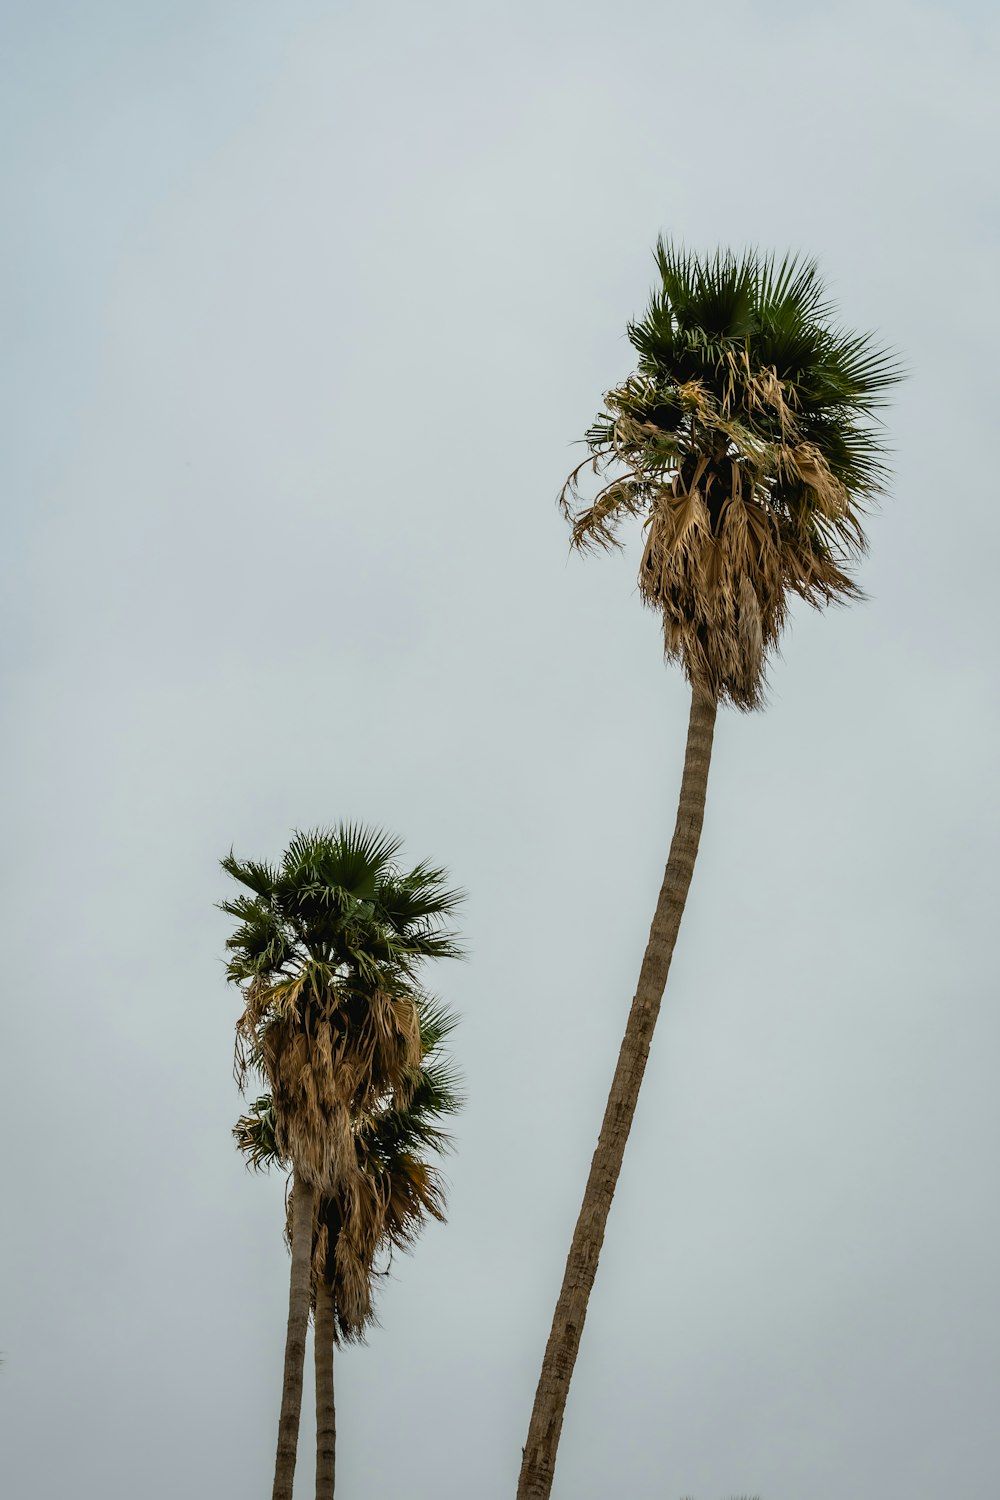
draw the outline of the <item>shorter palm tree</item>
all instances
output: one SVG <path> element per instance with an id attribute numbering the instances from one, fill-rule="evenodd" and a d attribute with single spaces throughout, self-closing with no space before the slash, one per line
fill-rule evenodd
<path id="1" fill-rule="evenodd" d="M 389 1095 L 354 1121 L 354 1141 L 358 1170 L 340 1193 L 320 1198 L 312 1222 L 311 1259 L 316 1391 L 316 1500 L 331 1500 L 334 1493 L 336 1433 L 333 1370 L 333 1348 L 340 1343 L 363 1342 L 368 1328 L 375 1322 L 374 1284 L 389 1271 L 378 1263 L 396 1250 L 410 1250 L 428 1219 L 444 1220 L 445 1192 L 439 1168 L 426 1157 L 450 1151 L 452 1142 L 441 1122 L 456 1113 L 462 1103 L 456 1071 L 441 1047 L 456 1024 L 454 1015 L 438 1004 L 422 996 L 418 1006 L 422 1058 L 403 1100 Z M 249 1165 L 260 1171 L 275 1165 L 288 1169 L 291 1162 L 277 1149 L 272 1099 L 266 1093 L 240 1118 L 233 1134 Z M 294 1254 L 294 1185 L 289 1195 L 285 1235 Z"/>
<path id="2" fill-rule="evenodd" d="M 418 975 L 424 960 L 459 955 L 454 934 L 445 926 L 463 894 L 447 887 L 445 871 L 425 861 L 404 872 L 396 861 L 401 842 L 379 830 L 341 824 L 334 829 L 295 834 L 278 865 L 226 857 L 221 866 L 245 889 L 219 906 L 239 923 L 228 941 L 227 979 L 241 987 L 245 1008 L 237 1023 L 236 1074 L 242 1087 L 251 1073 L 260 1072 L 270 1089 L 275 1146 L 292 1167 L 295 1220 L 283 1381 L 272 1500 L 292 1500 L 310 1294 L 310 1236 L 319 1198 L 346 1193 L 357 1170 L 353 1121 L 390 1094 L 404 1104 L 421 1060 Z"/>

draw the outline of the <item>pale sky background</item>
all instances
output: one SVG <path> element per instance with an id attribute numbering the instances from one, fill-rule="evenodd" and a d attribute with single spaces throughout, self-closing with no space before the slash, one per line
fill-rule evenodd
<path id="1" fill-rule="evenodd" d="M 672 828 L 687 695 L 634 591 L 636 558 L 573 559 L 553 500 L 605 389 L 631 367 L 623 326 L 646 302 L 658 231 L 700 248 L 751 243 L 817 254 L 849 325 L 878 329 L 912 371 L 887 419 L 897 475 L 860 576 L 870 603 L 825 617 L 797 613 L 764 715 L 721 716 L 702 853 L 606 1244 L 564 1429 L 554 1499 L 938 1500 L 1000 1489 L 1000 1105 L 996 949 L 996 384 L 1000 21 L 985 3 L 508 3 L 66 2 L 3 7 L 4 499 L 6 1101 L 0 1395 L 0 1487 L 6 1500 L 250 1500 L 270 1494 L 287 1292 L 280 1181 L 248 1177 L 228 1134 L 241 1105 L 229 1072 L 237 996 L 223 984 L 220 855 L 277 856 L 293 828 L 355 817 L 387 825 L 466 887 L 469 960 L 434 977 L 464 1019 L 454 1043 L 470 1095 L 451 1166 L 451 1218 L 397 1265 L 368 1347 L 338 1357 L 338 1500 L 511 1500 L 539 1361 Z M 305 1418 L 298 1484 L 311 1494 L 311 1425 Z"/>

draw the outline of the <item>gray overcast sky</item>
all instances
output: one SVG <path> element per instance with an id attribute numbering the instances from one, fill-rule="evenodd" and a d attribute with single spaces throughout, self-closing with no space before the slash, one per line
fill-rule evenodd
<path id="1" fill-rule="evenodd" d="M 396 1266 L 370 1346 L 338 1358 L 339 1500 L 510 1500 L 547 1326 L 666 851 L 682 754 L 687 695 L 633 589 L 636 557 L 572 560 L 553 499 L 604 390 L 630 367 L 623 325 L 646 301 L 658 231 L 700 247 L 748 242 L 818 254 L 848 324 L 877 328 L 912 371 L 888 418 L 897 480 L 872 528 L 864 607 L 794 620 L 765 715 L 721 718 L 703 849 L 595 1292 L 561 1448 L 557 1500 L 670 1500 L 758 1492 L 767 1500 L 924 1500 L 994 1493 L 1000 1471 L 996 959 L 996 507 L 997 13 L 978 3 L 571 3 L 95 2 L 6 7 L 3 119 L 4 496 L 6 1067 L 0 1470 L 5 1500 L 263 1497 L 270 1486 L 287 1287 L 279 1182 L 247 1177 L 228 1137 L 240 1104 L 229 1074 L 237 998 L 222 983 L 221 854 L 277 855 L 293 827 L 356 817 L 388 825 L 468 888 L 469 963 L 440 972 L 439 989 L 465 1016 L 455 1043 L 470 1093 L 451 1175 L 451 1220 Z M 311 1485 L 308 1419 L 299 1482 Z"/>

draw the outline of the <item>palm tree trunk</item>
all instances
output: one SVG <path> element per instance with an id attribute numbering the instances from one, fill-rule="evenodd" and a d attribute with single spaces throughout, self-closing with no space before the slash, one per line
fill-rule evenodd
<path id="1" fill-rule="evenodd" d="M 335 1484 L 336 1427 L 334 1393 L 334 1308 L 333 1289 L 320 1277 L 316 1284 L 314 1334 L 316 1394 L 316 1500 L 333 1500 Z"/>
<path id="2" fill-rule="evenodd" d="M 717 705 L 711 698 L 693 691 L 677 817 L 667 864 L 633 1001 L 564 1274 L 536 1392 L 517 1492 L 518 1500 L 548 1500 L 567 1397 L 607 1223 L 684 908 L 700 840 Z"/>
<path id="3" fill-rule="evenodd" d="M 296 1175 L 293 1186 L 289 1307 L 285 1352 L 283 1386 L 272 1500 L 291 1500 L 296 1457 L 302 1394 L 306 1336 L 309 1316 L 314 1189 Z"/>

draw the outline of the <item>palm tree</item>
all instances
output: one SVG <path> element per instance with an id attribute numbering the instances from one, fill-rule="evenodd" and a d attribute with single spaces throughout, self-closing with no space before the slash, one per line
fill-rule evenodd
<path id="1" fill-rule="evenodd" d="M 228 941 L 227 978 L 242 988 L 245 1006 L 237 1025 L 236 1073 L 242 1087 L 251 1071 L 262 1072 L 271 1090 L 276 1148 L 292 1165 L 292 1256 L 282 1399 L 272 1500 L 291 1500 L 297 1441 L 310 1293 L 310 1244 L 317 1197 L 349 1191 L 358 1171 L 352 1121 L 388 1094 L 405 1104 L 421 1061 L 417 977 L 423 960 L 458 955 L 454 934 L 444 926 L 463 896 L 446 885 L 446 871 L 425 862 L 403 873 L 395 861 L 402 844 L 382 831 L 342 824 L 333 830 L 295 833 L 279 865 L 224 858 L 223 869 L 249 891 L 219 905 L 240 924 Z"/>
<path id="2" fill-rule="evenodd" d="M 335 1484 L 336 1433 L 332 1352 L 338 1342 L 363 1342 L 367 1328 L 374 1322 L 373 1280 L 387 1273 L 376 1266 L 380 1255 L 411 1248 L 428 1218 L 444 1220 L 445 1192 L 439 1169 L 425 1159 L 428 1153 L 441 1154 L 451 1149 L 451 1139 L 440 1122 L 458 1111 L 462 1103 L 457 1075 L 440 1048 L 456 1024 L 453 1014 L 424 998 L 418 1008 L 423 1057 L 406 1105 L 389 1098 L 354 1123 L 358 1173 L 350 1190 L 319 1201 L 312 1229 L 312 1286 L 316 1395 L 316 1500 L 332 1500 Z M 263 1094 L 239 1120 L 233 1134 L 249 1165 L 257 1170 L 290 1165 L 277 1150 L 271 1097 Z M 290 1202 L 285 1237 L 292 1243 L 294 1208 Z"/>
<path id="3" fill-rule="evenodd" d="M 779 640 L 793 596 L 817 607 L 861 597 L 847 569 L 866 546 L 861 517 L 886 478 L 874 415 L 901 374 L 892 356 L 866 336 L 839 330 L 815 264 L 749 253 L 696 256 L 659 241 L 656 256 L 660 279 L 644 317 L 627 328 L 639 361 L 635 372 L 605 396 L 603 409 L 586 435 L 589 456 L 570 476 L 560 498 L 575 548 L 584 551 L 620 546 L 618 527 L 628 517 L 641 519 L 646 533 L 639 573 L 640 598 L 661 617 L 666 658 L 680 666 L 691 688 L 691 707 L 677 818 L 664 876 L 543 1360 L 520 1475 L 517 1500 L 548 1500 L 568 1391 L 609 1215 L 699 845 L 717 706 L 725 702 L 745 711 L 762 706 L 767 662 Z M 586 471 L 604 478 L 596 495 L 586 500 L 579 487 Z"/>

